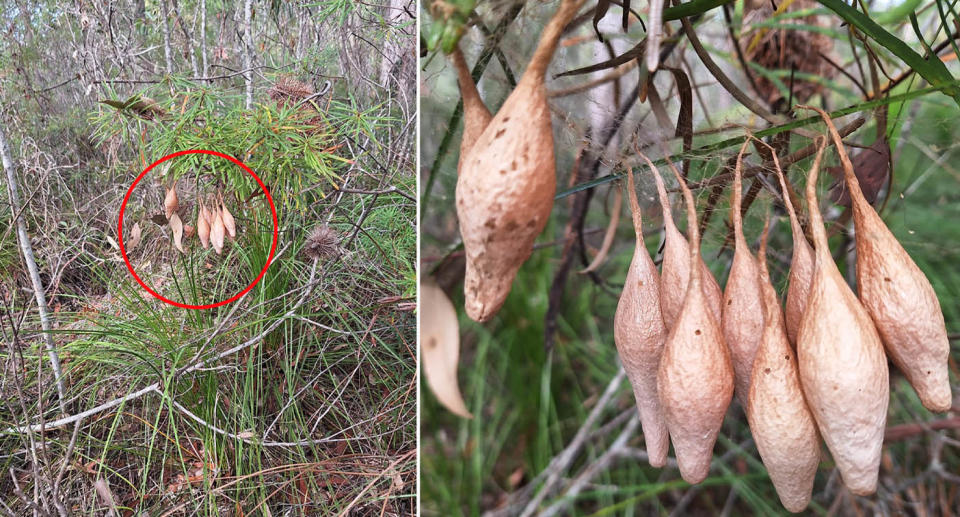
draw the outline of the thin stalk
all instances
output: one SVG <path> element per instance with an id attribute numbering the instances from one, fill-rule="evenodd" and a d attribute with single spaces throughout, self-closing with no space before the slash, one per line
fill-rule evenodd
<path id="1" fill-rule="evenodd" d="M 58 396 L 59 406 L 62 413 L 66 413 L 65 403 L 66 393 L 59 356 L 56 350 L 56 346 L 52 338 L 50 317 L 45 298 L 45 291 L 41 280 L 24 218 L 16 216 L 20 213 L 20 204 L 18 188 L 14 165 L 2 127 L 0 127 L 0 158 L 6 173 L 11 208 L 15 221 L 20 248 L 27 266 L 39 311 L 45 346 L 52 368 Z"/>

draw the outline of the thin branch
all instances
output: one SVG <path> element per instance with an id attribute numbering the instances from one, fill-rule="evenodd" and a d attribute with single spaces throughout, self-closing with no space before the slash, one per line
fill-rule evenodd
<path id="1" fill-rule="evenodd" d="M 51 334 L 52 326 L 46 302 L 45 292 L 27 230 L 25 221 L 21 217 L 16 217 L 12 224 L 16 224 L 18 238 L 23 259 L 26 264 L 34 292 L 39 313 L 45 346 L 54 376 L 60 409 L 61 413 L 66 413 L 66 389 L 58 353 Z M 12 213 L 16 216 L 20 211 L 20 203 L 15 168 L 3 129 L 0 126 L 0 158 L 7 175 L 7 183 Z"/>

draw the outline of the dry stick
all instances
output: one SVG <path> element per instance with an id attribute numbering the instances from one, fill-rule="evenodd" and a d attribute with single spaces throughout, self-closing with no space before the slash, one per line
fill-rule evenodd
<path id="1" fill-rule="evenodd" d="M 633 418 L 627 424 L 611 445 L 605 450 L 601 456 L 587 467 L 579 474 L 565 491 L 562 497 L 538 515 L 545 517 L 551 517 L 565 511 L 567 506 L 573 503 L 576 497 L 594 477 L 608 468 L 615 459 L 620 456 L 627 443 L 634 435 L 640 422 L 638 418 Z"/>
<path id="2" fill-rule="evenodd" d="M 552 460 L 548 466 L 529 483 L 527 487 L 534 487 L 544 475 L 547 478 L 539 492 L 530 500 L 521 513 L 521 517 L 527 517 L 535 513 L 539 505 L 552 491 L 554 487 L 575 459 L 589 434 L 590 430 L 611 401 L 625 378 L 625 372 L 621 365 L 616 375 L 609 383 L 593 409 L 566 448 Z M 520 497 L 527 497 L 523 493 Z"/>
<path id="3" fill-rule="evenodd" d="M 780 161 L 781 165 L 784 169 L 793 164 L 811 156 L 816 153 L 816 145 L 810 144 L 792 153 Z M 690 190 L 702 189 L 706 187 L 729 183 L 733 178 L 733 173 L 724 173 L 698 182 L 694 182 L 689 185 Z M 865 118 L 859 117 L 850 123 L 837 131 L 841 137 L 845 137 L 857 130 L 865 123 Z M 763 173 L 766 169 L 762 166 L 757 166 L 743 171 L 743 179 L 748 179 Z M 667 192 L 676 192 L 680 188 L 671 188 Z M 828 142 L 827 146 L 832 145 L 832 142 Z"/>
<path id="4" fill-rule="evenodd" d="M 208 72 L 207 45 L 206 26 L 206 0 L 200 0 L 199 10 L 200 8 L 201 44 L 201 63 L 202 67 L 201 71 L 203 76 L 206 76 Z"/>
<path id="5" fill-rule="evenodd" d="M 622 191 L 619 189 L 614 189 L 615 198 L 610 221 L 604 236 L 600 249 L 591 262 L 587 267 L 579 271 L 580 274 L 585 274 L 596 270 L 604 263 L 614 240 L 619 220 L 622 204 Z"/>
<path id="6" fill-rule="evenodd" d="M 741 90 L 732 82 L 713 60 L 698 38 L 695 31 L 687 18 L 681 18 L 681 22 L 686 35 L 696 53 L 706 67 L 722 86 L 740 103 L 754 113 L 773 125 L 779 125 L 788 121 L 784 118 L 770 112 Z M 816 135 L 802 128 L 792 130 L 803 136 L 813 139 Z"/>
<path id="7" fill-rule="evenodd" d="M 586 82 L 586 83 L 552 91 L 548 91 L 547 96 L 550 98 L 559 98 L 584 92 L 606 83 L 616 81 L 637 66 L 637 60 L 631 60 L 626 63 L 616 68 L 605 76 Z"/>
<path id="8" fill-rule="evenodd" d="M 15 219 L 20 248 L 28 270 L 38 307 L 46 350 L 53 370 L 60 410 L 62 413 L 66 413 L 65 401 L 66 397 L 65 385 L 61 368 L 60 361 L 51 332 L 51 323 L 45 297 L 45 293 L 27 230 L 25 221 L 19 217 Z M 14 164 L 2 127 L 0 127 L 0 159 L 7 174 L 8 187 L 11 209 L 14 214 L 20 213 L 20 202 Z"/>
<path id="9" fill-rule="evenodd" d="M 88 417 L 113 408 L 152 392 L 163 393 L 160 389 L 161 385 L 159 381 L 137 391 L 82 412 L 46 423 L 13 427 L 2 430 L 0 434 L 17 434 L 27 432 L 38 432 L 44 430 L 50 430 L 83 420 Z M 314 281 L 316 274 L 316 261 L 314 261 L 310 277 L 307 282 L 307 289 L 295 305 L 258 335 L 238 345 L 209 358 L 193 363 L 174 373 L 175 378 L 181 375 L 198 371 L 210 364 L 216 362 L 225 357 L 257 344 L 269 334 L 287 320 L 294 317 L 294 313 L 307 299 L 317 285 Z"/>
<path id="10" fill-rule="evenodd" d="M 243 65 L 245 69 L 249 70 L 252 65 L 252 52 L 253 47 L 251 39 L 252 1 L 253 0 L 245 0 L 244 4 Z M 253 100 L 253 76 L 251 72 L 244 75 L 245 83 L 245 107 L 248 111 L 252 108 Z"/>
<path id="11" fill-rule="evenodd" d="M 373 479 L 359 492 L 357 494 L 338 515 L 338 517 L 343 517 L 350 514 L 353 507 L 368 490 L 386 474 L 391 471 L 400 463 L 405 460 L 410 456 L 416 453 L 418 449 L 413 449 L 402 455 L 393 462 L 377 476 Z"/>
<path id="12" fill-rule="evenodd" d="M 167 75 L 172 75 L 173 73 L 172 55 L 170 41 L 169 18 L 169 10 L 167 7 L 166 0 L 161 0 L 160 6 L 161 10 L 161 17 L 163 18 L 162 29 L 164 52 L 166 71 Z"/>
<path id="13" fill-rule="evenodd" d="M 360 194 L 374 194 L 379 195 L 383 194 L 396 193 L 414 202 L 417 201 L 415 197 L 399 189 L 395 186 L 390 186 L 389 188 L 381 190 L 365 190 L 349 188 L 342 188 L 338 189 L 340 192 Z"/>

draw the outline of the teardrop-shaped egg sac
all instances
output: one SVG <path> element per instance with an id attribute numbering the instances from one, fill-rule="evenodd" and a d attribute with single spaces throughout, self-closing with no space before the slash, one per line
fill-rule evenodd
<path id="1" fill-rule="evenodd" d="M 663 214 L 665 237 L 661 268 L 661 304 L 664 321 L 668 331 L 673 328 L 685 296 L 690 269 L 689 248 L 688 242 L 675 224 L 664 184 L 659 171 L 651 161 L 641 154 L 654 172 L 654 177 Z M 721 321 L 722 314 L 721 305 L 723 296 L 718 283 L 712 273 L 701 258 L 699 262 L 703 277 L 703 284 L 708 303 L 717 321 Z"/>
<path id="2" fill-rule="evenodd" d="M 202 245 L 203 249 L 207 249 L 209 247 L 210 239 L 210 229 L 209 218 L 206 207 L 201 204 L 198 214 L 196 226 L 197 228 L 197 233 Z"/>
<path id="3" fill-rule="evenodd" d="M 724 341 L 719 321 L 711 309 L 703 285 L 703 270 L 698 265 L 702 260 L 700 253 L 700 238 L 693 197 L 676 167 L 667 160 L 682 189 L 687 207 L 690 242 L 690 277 L 683 303 L 674 327 L 669 331 L 658 372 L 658 387 L 670 437 L 673 444 L 682 478 L 689 483 L 700 483 L 708 474 L 714 445 L 733 395 L 734 387 L 734 373 L 728 348 Z"/>
<path id="4" fill-rule="evenodd" d="M 867 495 L 876 491 L 889 398 L 889 373 L 882 343 L 870 317 L 850 288 L 833 261 L 816 195 L 819 164 L 815 164 L 807 181 L 806 196 L 814 242 L 815 263 L 808 300 L 798 335 L 797 352 L 801 382 L 808 404 L 823 438 L 835 461 L 845 485 L 856 495 Z"/>
<path id="5" fill-rule="evenodd" d="M 857 255 L 856 268 L 859 297 L 874 323 L 890 358 L 906 377 L 927 409 L 941 412 L 949 410 L 953 404 L 948 371 L 950 347 L 942 311 L 935 291 L 924 273 L 915 263 L 864 196 L 853 168 L 839 135 L 826 113 L 815 108 L 826 121 L 839 153 L 852 204 Z"/>
<path id="6" fill-rule="evenodd" d="M 669 446 L 669 438 L 662 408 L 657 390 L 657 375 L 666 334 L 660 307 L 660 285 L 657 269 L 644 243 L 642 229 L 642 218 L 636 194 L 632 169 L 628 174 L 629 201 L 632 214 L 636 240 L 634 253 L 617 307 L 614 320 L 614 337 L 619 356 L 632 386 L 639 414 L 650 466 L 661 467 L 665 465 Z"/>
<path id="7" fill-rule="evenodd" d="M 793 244 L 791 263 L 788 278 L 788 286 L 785 305 L 785 320 L 788 338 L 792 346 L 796 346 L 797 336 L 807 302 L 814 265 L 814 258 L 812 249 L 807 241 L 795 210 L 786 181 L 785 176 L 774 149 L 762 141 L 754 139 L 769 149 L 781 187 L 783 201 L 787 211 L 791 228 Z M 821 145 L 818 149 L 814 163 L 818 165 L 824 149 Z"/>
<path id="8" fill-rule="evenodd" d="M 759 282 L 762 293 L 762 306 L 765 320 L 753 367 L 746 408 L 749 425 L 760 455 L 784 507 L 791 512 L 800 512 L 807 507 L 811 499 L 814 481 L 820 458 L 820 439 L 813 416 L 808 407 L 802 390 L 796 358 L 787 336 L 779 300 L 770 280 L 766 262 L 766 244 L 769 222 L 764 228 L 759 254 Z"/>
<path id="9" fill-rule="evenodd" d="M 469 317 L 477 321 L 488 321 L 502 307 L 519 269 L 532 253 L 534 241 L 546 226 L 553 204 L 556 186 L 553 132 L 545 85 L 546 72 L 564 28 L 576 13 L 583 0 L 563 0 L 557 12 L 543 30 L 539 44 L 518 84 L 464 158 L 456 188 L 456 206 L 466 257 L 464 288 L 466 311 Z"/>
<path id="10" fill-rule="evenodd" d="M 215 209 L 213 215 L 213 221 L 210 232 L 210 242 L 218 256 L 222 251 L 224 243 L 225 229 L 219 209 Z"/>
<path id="11" fill-rule="evenodd" d="M 730 349 L 731 358 L 735 374 L 735 393 L 742 406 L 746 403 L 756 350 L 758 345 L 764 322 L 759 281 L 759 272 L 756 260 L 751 252 L 744 236 L 741 209 L 742 187 L 742 158 L 750 140 L 746 139 L 737 157 L 731 204 L 731 217 L 734 234 L 735 252 L 725 288 L 722 307 L 722 328 L 725 341 Z"/>
<path id="12" fill-rule="evenodd" d="M 179 206 L 178 195 L 177 197 L 176 186 L 177 180 L 174 180 L 170 188 L 167 189 L 164 201 L 165 216 L 169 220 L 174 213 L 178 210 Z"/>
<path id="13" fill-rule="evenodd" d="M 235 220 L 233 216 L 229 211 L 221 197 L 221 215 L 226 233 L 230 238 L 231 240 L 235 240 L 236 236 L 236 225 Z"/>

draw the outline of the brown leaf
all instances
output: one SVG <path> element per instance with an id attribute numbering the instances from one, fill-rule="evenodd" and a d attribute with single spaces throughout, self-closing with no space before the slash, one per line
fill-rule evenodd
<path id="1" fill-rule="evenodd" d="M 430 278 L 424 278 L 420 284 L 421 298 L 421 320 L 420 324 L 423 368 L 430 389 L 442 405 L 455 414 L 467 418 L 472 418 L 463 401 L 457 381 L 457 372 L 459 353 L 459 325 L 455 308 L 443 290 Z"/>
<path id="2" fill-rule="evenodd" d="M 891 152 L 889 143 L 885 138 L 881 138 L 868 148 L 860 150 L 852 159 L 854 171 L 867 202 L 873 204 L 877 199 L 879 192 L 888 181 L 890 172 L 890 160 Z M 839 166 L 828 168 L 828 172 L 837 179 L 830 189 L 829 198 L 840 205 L 849 207 L 851 202 L 843 176 L 843 169 Z"/>
<path id="3" fill-rule="evenodd" d="M 195 227 L 190 225 L 184 225 L 184 235 L 187 239 L 195 235 L 196 231 Z"/>
<path id="4" fill-rule="evenodd" d="M 141 241 L 142 233 L 139 223 L 135 223 L 132 229 L 131 228 L 130 236 L 126 244 L 126 248 L 130 250 L 134 249 L 138 246 Z"/>
<path id="5" fill-rule="evenodd" d="M 182 246 L 183 230 L 184 230 L 182 222 L 177 214 L 173 213 L 170 218 L 169 223 L 171 229 L 173 233 L 173 239 L 174 245 L 181 253 L 185 253 L 185 252 Z"/>

